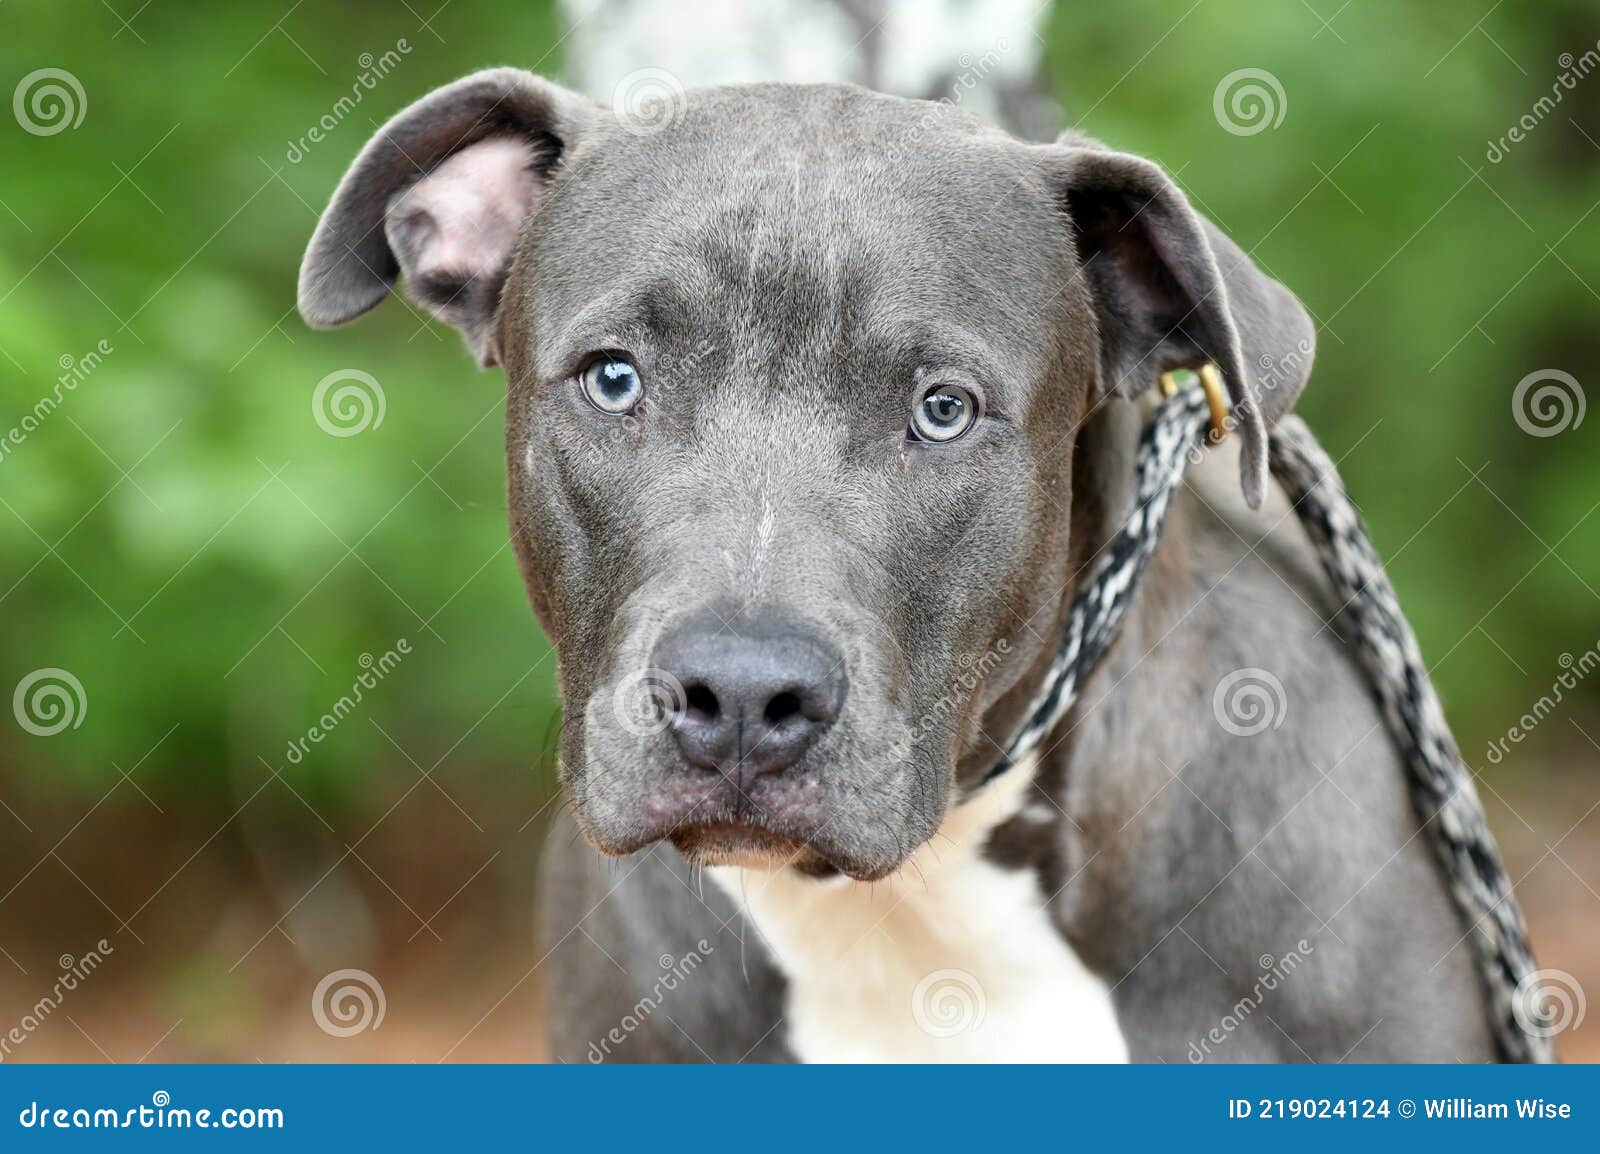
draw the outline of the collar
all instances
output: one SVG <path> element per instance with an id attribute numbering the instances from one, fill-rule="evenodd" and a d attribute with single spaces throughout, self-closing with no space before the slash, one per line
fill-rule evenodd
<path id="1" fill-rule="evenodd" d="M 1205 436 L 1218 441 L 1226 428 L 1226 401 L 1216 371 L 1208 365 L 1197 383 L 1180 389 L 1166 373 L 1160 382 L 1167 397 L 1141 435 L 1135 459 L 1138 477 L 1135 507 L 1125 524 L 1101 549 L 1071 603 L 1059 648 L 1024 716 L 995 767 L 969 790 L 968 797 L 1034 753 L 1074 705 L 1082 686 L 1117 637 L 1140 580 L 1154 552 L 1172 500 Z"/>

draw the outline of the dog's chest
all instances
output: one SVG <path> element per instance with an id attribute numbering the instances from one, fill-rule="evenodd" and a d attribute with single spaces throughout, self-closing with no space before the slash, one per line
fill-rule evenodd
<path id="1" fill-rule="evenodd" d="M 1034 872 L 999 868 L 980 853 L 990 830 L 1016 812 L 1021 793 L 1030 788 L 1031 767 L 1020 766 L 948 818 L 940 835 L 916 854 L 912 863 L 884 882 L 814 881 L 793 874 L 734 869 L 708 870 L 744 910 L 790 984 L 784 1019 L 790 1048 L 802 1061 L 1011 1062 L 1122 1062 L 1128 1057 L 1106 984 L 1088 970 L 1053 925 Z"/>

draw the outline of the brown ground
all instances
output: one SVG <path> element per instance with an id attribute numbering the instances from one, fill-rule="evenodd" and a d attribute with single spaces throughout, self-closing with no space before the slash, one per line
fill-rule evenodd
<path id="1" fill-rule="evenodd" d="M 546 815 L 547 785 L 532 773 L 515 784 L 442 781 L 460 810 L 408 770 L 330 833 L 285 787 L 274 784 L 240 814 L 183 807 L 181 799 L 156 792 L 148 801 L 124 784 L 87 816 L 69 809 L 35 812 L 1 789 L 32 832 L 0 843 L 0 886 L 24 878 L 0 903 L 0 1034 L 20 1019 L 55 980 L 59 955 L 80 956 L 103 936 L 113 948 L 102 966 L 5 1059 L 11 1061 L 535 1061 L 544 1058 L 540 1036 L 541 994 L 532 924 L 538 844 Z M 1600 819 L 1592 771 L 1550 778 L 1537 791 L 1490 781 L 1485 800 L 1526 911 L 1542 966 L 1566 971 L 1600 998 Z M 311 993 L 321 975 L 344 966 L 366 969 L 381 981 L 388 1005 L 381 1027 L 343 1039 L 323 1033 L 309 1013 Z M 1600 1061 L 1600 1010 L 1559 1040 L 1566 1061 Z M 369 838 L 361 836 L 393 806 Z"/>

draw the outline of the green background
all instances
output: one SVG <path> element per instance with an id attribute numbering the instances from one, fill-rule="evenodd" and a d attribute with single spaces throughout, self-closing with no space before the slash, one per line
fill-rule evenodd
<path id="1" fill-rule="evenodd" d="M 546 650 L 525 606 L 505 540 L 499 375 L 474 373 L 452 332 L 393 302 L 347 331 L 312 334 L 291 310 L 300 251 L 328 194 L 375 122 L 427 89 L 491 61 L 533 61 L 558 74 L 554 17 L 545 4 L 452 5 L 439 42 L 404 5 L 336 4 L 262 36 L 279 6 L 152 7 L 126 32 L 98 5 L 7 4 L 9 76 L 38 61 L 70 67 L 88 94 L 82 126 L 45 138 L 0 125 L 6 211 L 0 211 L 0 427 L 11 428 L 55 380 L 60 356 L 79 357 L 104 338 L 115 351 L 40 429 L 0 461 L 0 668 L 8 685 L 42 663 L 71 669 L 86 686 L 93 723 L 45 744 L 6 729 L 0 756 L 44 763 L 23 788 L 91 788 L 181 719 L 181 729 L 148 768 L 211 789 L 243 726 L 294 735 L 355 677 L 355 658 L 409 636 L 420 654 L 373 706 L 383 715 L 460 735 Z M 1586 384 L 1600 358 L 1600 145 L 1600 80 L 1591 78 L 1497 166 L 1484 153 L 1557 77 L 1559 53 L 1594 48 L 1595 14 L 1587 5 L 1505 5 L 1464 37 L 1472 6 L 1417 2 L 1350 6 L 1327 31 L 1299 4 L 1203 3 L 1152 51 L 1128 29 L 1166 27 L 1187 4 L 1061 5 L 1052 23 L 1048 59 L 1069 120 L 1112 144 L 1157 158 L 1213 217 L 1303 298 L 1322 324 L 1317 367 L 1300 409 L 1344 466 L 1470 752 L 1506 727 L 1557 675 L 1557 658 L 1600 642 L 1600 487 L 1595 478 L 1596 418 L 1555 438 L 1528 437 L 1511 418 L 1511 390 L 1534 369 L 1565 368 Z M 554 708 L 552 663 L 545 660 L 479 728 L 473 769 L 526 761 Z M 383 425 L 347 440 L 330 438 L 311 420 L 310 391 L 327 373 L 352 366 L 371 372 L 386 390 Z M 1281 80 L 1288 104 L 1280 127 L 1242 138 L 1221 130 L 1211 96 L 1223 72 L 1265 67 Z M 357 111 L 292 165 L 287 150 L 354 82 L 361 52 L 380 54 L 404 37 L 412 48 Z M 350 726 L 303 767 L 338 790 L 385 751 L 370 726 Z"/>

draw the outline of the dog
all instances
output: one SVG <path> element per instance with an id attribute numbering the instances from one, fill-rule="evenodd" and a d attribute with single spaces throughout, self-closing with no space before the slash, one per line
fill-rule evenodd
<path id="1" fill-rule="evenodd" d="M 1310 545 L 1265 475 L 1265 434 L 1307 383 L 1315 331 L 1302 305 L 1204 217 L 1159 166 L 1079 136 L 1028 144 L 964 111 L 841 85 L 749 85 L 691 90 L 667 123 L 644 126 L 527 71 L 498 67 L 438 89 L 392 118 L 359 153 L 318 224 L 301 268 L 298 308 L 312 326 L 342 325 L 377 305 L 394 287 L 460 332 L 476 361 L 506 373 L 509 527 L 532 607 L 558 652 L 564 718 L 558 760 L 569 807 L 548 831 L 540 922 L 551 1057 L 567 1061 L 1487 1061 L 1495 1052 L 1463 925 L 1407 798 L 1404 767 L 1345 638 Z M 983 785 L 1055 653 L 1066 608 L 1087 565 L 1133 507 L 1133 449 L 1159 374 L 1214 363 L 1233 395 L 1237 432 L 1193 467 L 1118 640 L 1039 754 Z M 1225 692 L 1247 673 L 1266 683 L 1270 725 L 1230 722 Z"/>

